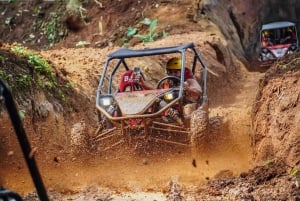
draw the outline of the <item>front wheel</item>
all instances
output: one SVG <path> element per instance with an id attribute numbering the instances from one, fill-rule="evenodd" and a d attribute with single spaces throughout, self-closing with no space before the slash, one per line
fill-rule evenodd
<path id="1" fill-rule="evenodd" d="M 193 157 L 197 157 L 199 153 L 203 151 L 205 146 L 206 146 L 206 142 L 208 131 L 209 125 L 209 121 L 208 112 L 199 108 L 198 109 L 194 111 L 191 115 L 190 125 L 191 133 L 190 137 L 191 147 L 191 152 L 193 156 Z"/>
<path id="2" fill-rule="evenodd" d="M 102 129 L 109 129 L 113 128 L 113 124 L 99 111 L 97 111 L 98 123 L 100 125 L 102 125 Z"/>

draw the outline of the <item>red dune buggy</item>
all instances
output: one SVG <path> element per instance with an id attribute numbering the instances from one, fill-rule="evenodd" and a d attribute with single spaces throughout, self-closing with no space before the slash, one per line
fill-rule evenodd
<path id="1" fill-rule="evenodd" d="M 193 43 L 188 43 L 177 46 L 133 50 L 135 49 L 120 49 L 108 55 L 102 73 L 97 90 L 96 101 L 96 106 L 101 122 L 97 134 L 93 139 L 94 142 L 102 142 L 111 138 L 118 136 L 119 140 L 102 149 L 105 150 L 125 142 L 130 143 L 134 138 L 142 139 L 146 141 L 153 140 L 156 142 L 160 142 L 191 147 L 194 151 L 199 149 L 205 138 L 208 128 L 208 100 L 206 92 L 206 82 L 207 70 L 205 64 L 198 51 Z M 192 103 L 186 100 L 185 93 L 183 88 L 185 80 L 184 77 L 185 68 L 189 68 L 202 88 L 202 95 Z M 181 64 L 182 68 L 180 77 L 168 76 L 165 73 L 165 61 L 174 56 L 181 58 Z M 150 90 L 145 88 L 139 84 L 140 78 L 154 87 Z M 166 89 L 165 85 L 166 83 L 170 84 Z"/>
<path id="2" fill-rule="evenodd" d="M 298 39 L 296 25 L 295 23 L 287 21 L 279 21 L 270 23 L 266 24 L 263 24 L 260 33 L 260 52 L 259 56 L 260 66 L 269 66 L 275 61 L 289 54 L 291 54 L 299 50 L 298 43 Z"/>

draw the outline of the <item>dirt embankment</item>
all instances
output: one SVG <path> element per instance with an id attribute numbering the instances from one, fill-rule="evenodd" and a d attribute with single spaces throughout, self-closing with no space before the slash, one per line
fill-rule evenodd
<path id="1" fill-rule="evenodd" d="M 271 160 L 275 158 L 281 158 L 290 165 L 293 166 L 299 162 L 299 140 L 300 130 L 299 123 L 300 118 L 298 110 L 300 106 L 299 102 L 300 98 L 299 76 L 300 74 L 299 69 L 299 52 L 277 63 L 268 71 L 266 73 L 264 77 L 260 82 L 260 87 L 257 96 L 253 111 L 253 119 L 255 134 L 255 152 L 257 161 L 262 161 Z"/>

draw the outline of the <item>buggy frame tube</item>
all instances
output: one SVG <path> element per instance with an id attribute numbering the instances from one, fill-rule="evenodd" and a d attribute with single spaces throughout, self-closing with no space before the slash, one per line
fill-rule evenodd
<path id="1" fill-rule="evenodd" d="M 43 183 L 42 179 L 37 166 L 34 156 L 30 157 L 30 153 L 32 150 L 30 146 L 29 141 L 27 137 L 17 110 L 17 108 L 10 91 L 3 81 L 0 78 L 0 95 L 3 95 L 5 99 L 5 104 L 13 125 L 15 131 L 20 145 L 26 162 L 37 191 L 37 193 L 41 201 L 49 201 L 46 190 Z"/>
<path id="2" fill-rule="evenodd" d="M 194 53 L 198 56 L 199 60 L 199 61 L 201 64 L 203 68 L 203 72 L 202 79 L 204 79 L 203 87 L 202 91 L 203 89 L 203 98 L 204 96 L 207 100 L 206 88 L 207 89 L 206 81 L 207 73 L 207 69 L 206 65 L 203 60 L 199 52 L 195 49 L 193 49 Z"/>

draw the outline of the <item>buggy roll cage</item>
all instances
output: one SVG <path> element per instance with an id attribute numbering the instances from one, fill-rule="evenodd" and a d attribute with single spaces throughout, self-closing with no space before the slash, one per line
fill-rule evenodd
<path id="1" fill-rule="evenodd" d="M 4 96 L 5 101 L 4 101 L 16 134 L 22 151 L 29 170 L 40 200 L 43 201 L 49 201 L 48 196 L 40 174 L 34 157 L 30 155 L 32 150 L 28 139 L 24 129 L 15 103 L 12 95 L 7 85 L 0 79 L 0 101 Z M 10 200 L 10 198 L 14 199 L 17 201 L 21 201 L 22 199 L 18 194 L 2 187 L 0 190 L 0 199 L 6 200 Z"/>
<path id="2" fill-rule="evenodd" d="M 112 79 L 114 75 L 122 63 L 124 65 L 126 70 L 130 70 L 125 60 L 126 58 L 139 57 L 158 55 L 177 53 L 181 53 L 181 60 L 182 64 L 181 65 L 183 70 L 181 72 L 181 83 L 185 83 L 184 82 L 185 55 L 186 50 L 191 50 L 194 52 L 194 56 L 192 68 L 192 72 L 194 75 L 197 59 L 200 63 L 202 65 L 203 71 L 202 73 L 203 83 L 202 89 L 204 98 L 207 98 L 206 89 L 206 81 L 207 69 L 205 64 L 200 54 L 195 47 L 194 43 L 190 42 L 182 45 L 176 46 L 165 47 L 134 50 L 125 48 L 120 49 L 108 55 L 108 56 L 105 62 L 101 77 L 99 83 L 97 91 L 96 101 L 96 105 L 100 104 L 99 103 L 99 98 L 101 94 L 102 87 L 104 86 L 103 83 L 106 77 L 107 68 L 110 61 L 116 59 L 118 60 L 111 73 L 109 77 L 108 93 L 111 94 Z M 182 89 L 181 91 L 180 93 L 182 93 Z"/>
<path id="3" fill-rule="evenodd" d="M 298 50 L 299 43 L 298 45 L 298 33 L 296 25 L 296 23 L 289 21 L 274 21 L 276 22 L 266 23 L 268 24 L 263 24 L 260 31 L 260 43 L 262 40 L 262 34 L 264 31 L 271 30 L 277 30 L 291 27 L 295 35 L 296 39 L 296 45 Z"/>

